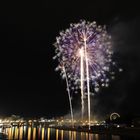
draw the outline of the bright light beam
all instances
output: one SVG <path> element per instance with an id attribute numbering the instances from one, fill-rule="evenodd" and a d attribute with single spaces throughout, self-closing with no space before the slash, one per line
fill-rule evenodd
<path id="1" fill-rule="evenodd" d="M 88 100 L 88 116 L 89 126 L 89 130 L 90 128 L 90 91 L 89 78 L 89 67 L 88 63 L 87 50 L 86 37 L 85 33 L 84 36 L 84 50 L 85 54 L 86 68 L 86 74 L 87 82 L 87 86 Z"/>
<path id="2" fill-rule="evenodd" d="M 80 66 L 81 70 L 80 68 L 81 82 L 80 80 L 81 84 L 81 98 L 82 112 L 82 119 L 83 121 L 84 111 L 84 80 L 83 82 L 84 78 L 84 68 L 83 64 L 85 64 L 83 62 L 84 58 L 84 54 L 83 47 L 82 47 L 79 52 L 80 54 Z"/>

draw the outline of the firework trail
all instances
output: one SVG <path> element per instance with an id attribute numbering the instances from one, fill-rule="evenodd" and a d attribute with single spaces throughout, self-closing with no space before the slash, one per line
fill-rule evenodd
<path id="1" fill-rule="evenodd" d="M 80 78 L 81 82 L 81 99 L 82 113 L 82 120 L 83 120 L 84 106 L 84 89 L 83 91 L 84 87 L 84 74 L 83 76 L 84 70 L 83 62 L 84 58 L 83 60 L 84 56 L 83 48 L 81 48 L 79 54 L 80 52 L 80 60 L 81 58 L 80 63 L 80 73 L 81 71 L 80 75 L 81 79 Z"/>
<path id="2" fill-rule="evenodd" d="M 81 93 L 82 115 L 83 118 L 84 110 L 84 98 L 87 94 L 88 102 L 88 109 L 89 127 L 90 130 L 90 95 L 91 95 L 99 91 L 100 86 L 107 87 L 109 86 L 109 81 L 110 75 L 114 74 L 111 69 L 111 66 L 115 65 L 115 62 L 112 61 L 112 53 L 113 55 L 111 40 L 111 36 L 108 35 L 105 27 L 97 26 L 96 22 L 87 22 L 83 20 L 82 20 L 78 23 L 74 24 L 70 24 L 70 28 L 60 32 L 60 36 L 56 38 L 55 49 L 56 54 L 53 59 L 58 59 L 59 63 L 59 64 L 56 69 L 61 71 L 60 74 L 64 79 L 65 75 L 66 72 L 67 76 L 67 83 L 69 86 L 71 90 L 71 92 L 78 92 L 80 88 Z M 65 71 L 64 73 L 63 66 L 65 66 Z"/>
<path id="3" fill-rule="evenodd" d="M 68 96 L 70 105 L 70 109 L 72 122 L 72 128 L 74 125 L 74 121 L 73 112 L 71 99 L 70 90 L 68 82 L 68 80 L 65 68 L 63 65 L 63 70 L 65 74 L 66 83 L 67 87 Z"/>

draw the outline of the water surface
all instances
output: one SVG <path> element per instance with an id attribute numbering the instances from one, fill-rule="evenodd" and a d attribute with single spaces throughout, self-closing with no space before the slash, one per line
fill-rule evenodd
<path id="1" fill-rule="evenodd" d="M 6 128 L 5 131 L 6 134 L 7 132 L 8 138 L 10 140 L 18 140 L 16 139 L 23 140 L 139 140 L 139 139 L 132 137 L 123 137 L 112 135 L 104 135 L 94 134 L 86 132 L 82 132 L 70 131 L 60 130 L 52 128 L 49 128 L 40 126 L 36 127 L 31 127 L 23 126 L 19 127 L 15 126 L 17 127 Z"/>

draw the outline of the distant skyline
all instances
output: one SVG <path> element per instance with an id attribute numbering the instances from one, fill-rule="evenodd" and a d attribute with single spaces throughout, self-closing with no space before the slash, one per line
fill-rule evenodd
<path id="1" fill-rule="evenodd" d="M 66 85 L 59 75 L 59 73 L 54 71 L 57 64 L 58 63 L 51 58 L 55 55 L 53 44 L 60 31 L 69 28 L 69 24 L 79 22 L 80 18 L 91 21 L 97 21 L 98 24 L 107 25 L 107 30 L 112 36 L 115 54 L 114 56 L 119 66 L 123 67 L 123 72 L 116 75 L 116 79 L 111 82 L 109 88 L 105 89 L 103 88 L 93 99 L 96 113 L 99 114 L 104 115 L 115 111 L 124 114 L 134 114 L 132 115 L 140 114 L 140 100 L 139 102 L 140 95 L 139 91 L 140 75 L 140 42 L 139 44 L 140 36 L 140 27 L 139 8 L 137 3 L 123 3 L 120 1 L 115 2 L 113 1 L 96 1 L 76 2 L 46 1 L 28 1 L 8 2 L 10 3 L 3 2 L 2 12 L 0 14 L 0 32 L 1 36 L 0 41 L 0 65 L 1 74 L 0 72 L 0 115 L 9 115 L 14 114 L 27 117 L 39 117 L 44 116 L 49 117 L 66 115 L 69 111 L 69 104 L 66 89 Z M 74 95 L 73 102 L 74 107 L 77 109 L 80 103 L 78 100 L 78 95 Z"/>

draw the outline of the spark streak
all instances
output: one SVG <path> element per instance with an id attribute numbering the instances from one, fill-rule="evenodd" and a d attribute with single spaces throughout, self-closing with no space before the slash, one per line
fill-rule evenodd
<path id="1" fill-rule="evenodd" d="M 69 87 L 68 80 L 66 72 L 64 65 L 63 68 L 65 75 L 66 79 L 67 91 L 70 105 L 71 116 L 72 122 L 72 128 L 74 125 L 74 121 L 73 112 L 71 98 L 70 91 Z"/>
<path id="2" fill-rule="evenodd" d="M 84 69 L 83 62 L 84 52 L 82 47 L 80 50 L 80 55 L 81 59 L 80 57 L 81 60 L 81 64 L 80 62 L 81 68 L 81 99 L 82 113 L 82 119 L 83 121 L 84 109 L 84 82 L 83 84 L 84 80 L 83 82 L 84 78 Z"/>
<path id="3" fill-rule="evenodd" d="M 87 49 L 86 40 L 86 36 L 84 33 L 84 43 L 85 51 L 84 49 L 85 53 L 86 67 L 86 74 L 87 82 L 87 86 L 88 100 L 88 114 L 89 126 L 89 130 L 90 128 L 90 91 L 89 78 L 89 67 L 87 55 Z"/>

